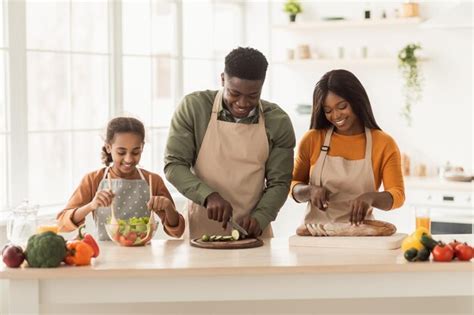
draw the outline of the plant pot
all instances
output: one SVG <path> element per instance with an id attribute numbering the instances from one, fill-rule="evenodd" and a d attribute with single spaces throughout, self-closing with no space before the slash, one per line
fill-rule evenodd
<path id="1" fill-rule="evenodd" d="M 419 5 L 418 3 L 410 2 L 408 3 L 403 3 L 402 6 L 402 17 L 418 17 L 419 15 Z"/>
<path id="2" fill-rule="evenodd" d="M 296 14 L 293 14 L 289 15 L 290 22 L 295 22 L 296 18 Z"/>

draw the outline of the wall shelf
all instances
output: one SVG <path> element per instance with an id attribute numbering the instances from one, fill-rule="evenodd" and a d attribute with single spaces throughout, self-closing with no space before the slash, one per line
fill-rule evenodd
<path id="1" fill-rule="evenodd" d="M 368 65 L 372 64 L 376 65 L 385 64 L 397 64 L 398 60 L 396 56 L 392 57 L 372 58 L 348 58 L 344 59 L 330 58 L 298 59 L 290 60 L 277 60 L 272 62 L 272 64 L 281 65 L 316 65 L 339 64 L 361 64 Z M 427 58 L 420 58 L 419 61 L 424 62 L 428 60 Z"/>
<path id="2" fill-rule="evenodd" d="M 310 22 L 298 22 L 276 25 L 271 28 L 276 29 L 289 31 L 306 30 L 326 29 L 335 28 L 348 28 L 352 27 L 371 28 L 376 28 L 386 26 L 412 26 L 421 24 L 423 21 L 423 19 L 419 17 L 415 17 L 411 18 L 403 18 L 381 19 L 355 20 L 340 20 L 324 21 L 322 20 Z"/>

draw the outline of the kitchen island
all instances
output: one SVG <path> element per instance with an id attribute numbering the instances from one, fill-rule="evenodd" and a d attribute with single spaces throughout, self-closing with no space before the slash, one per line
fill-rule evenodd
<path id="1" fill-rule="evenodd" d="M 8 279 L 9 309 L 11 314 L 22 313 L 45 313 L 66 311 L 84 313 L 91 311 L 103 313 L 108 312 L 170 312 L 170 309 L 190 310 L 195 312 L 210 313 L 206 308 L 212 306 L 217 313 L 245 313 L 270 311 L 272 306 L 284 311 L 286 302 L 296 312 L 311 312 L 314 303 L 329 310 L 350 311 L 368 313 L 363 307 L 368 307 L 377 313 L 394 312 L 388 305 L 393 301 L 401 307 L 400 301 L 419 301 L 423 304 L 410 306 L 411 313 L 417 313 L 417 306 L 425 312 L 440 310 L 439 302 L 425 303 L 423 298 L 431 298 L 448 303 L 447 298 L 457 299 L 453 310 L 462 306 L 460 311 L 468 313 L 472 308 L 474 263 L 454 261 L 449 263 L 427 262 L 408 263 L 404 259 L 401 250 L 372 250 L 300 247 L 289 247 L 287 238 L 264 239 L 265 245 L 259 248 L 236 250 L 210 250 L 191 247 L 186 240 L 157 240 L 147 247 L 121 247 L 109 242 L 100 242 L 101 254 L 91 266 L 48 269 L 23 268 L 9 269 L 2 265 L 0 269 L 0 279 Z M 445 240 L 457 239 L 472 242 L 472 235 L 442 236 Z M 354 310 L 355 305 L 360 305 L 360 309 Z"/>

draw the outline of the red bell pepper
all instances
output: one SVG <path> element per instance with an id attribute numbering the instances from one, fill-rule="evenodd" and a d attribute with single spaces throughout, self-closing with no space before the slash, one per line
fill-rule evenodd
<path id="1" fill-rule="evenodd" d="M 100 252 L 99 246 L 93 237 L 93 236 L 87 233 L 84 233 L 83 235 L 83 231 L 82 231 L 85 226 L 86 225 L 82 225 L 79 229 L 79 233 L 77 239 L 80 240 L 81 240 L 89 245 L 93 249 L 94 253 L 92 257 L 97 258 Z"/>

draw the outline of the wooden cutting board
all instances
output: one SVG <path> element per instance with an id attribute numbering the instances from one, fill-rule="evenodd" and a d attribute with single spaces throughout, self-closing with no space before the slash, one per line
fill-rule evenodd
<path id="1" fill-rule="evenodd" d="M 263 241 L 257 238 L 248 238 L 244 239 L 235 241 L 229 241 L 223 242 L 225 241 L 204 242 L 199 239 L 192 239 L 190 242 L 191 246 L 202 248 L 213 249 L 239 249 L 259 247 L 263 245 Z"/>
<path id="2" fill-rule="evenodd" d="M 294 235 L 289 238 L 289 245 L 292 246 L 319 247 L 346 248 L 356 248 L 379 249 L 387 249 L 387 250 L 400 248 L 403 240 L 407 235 L 403 233 L 397 233 L 391 236 L 374 236 L 352 237 L 338 237 L 334 236 L 328 237 L 322 237 L 302 236 Z"/>

